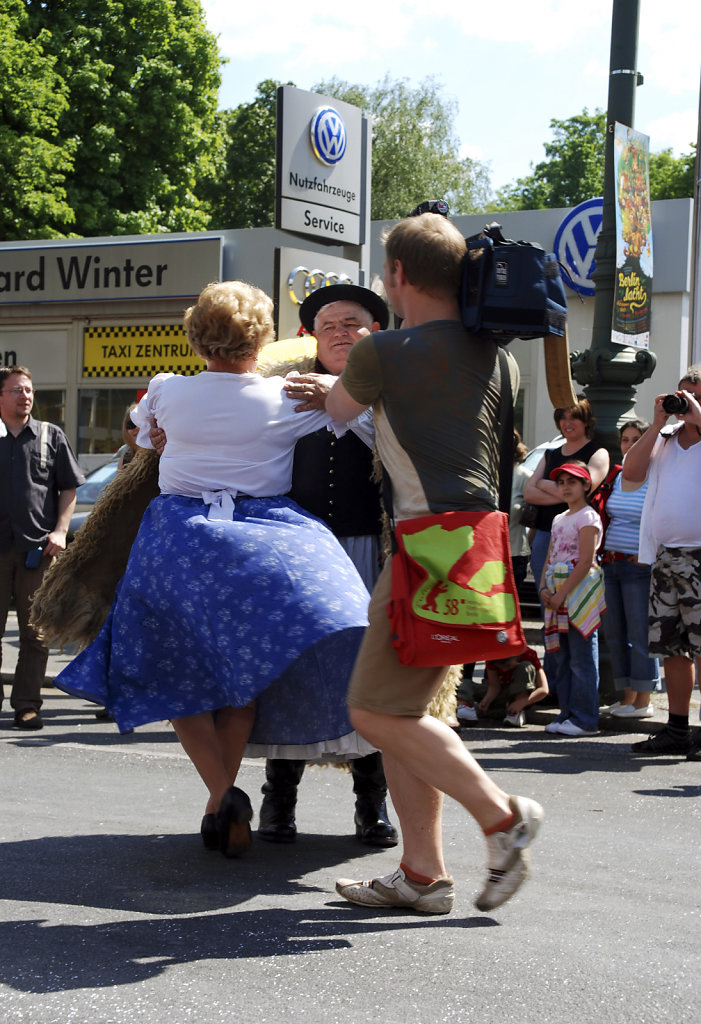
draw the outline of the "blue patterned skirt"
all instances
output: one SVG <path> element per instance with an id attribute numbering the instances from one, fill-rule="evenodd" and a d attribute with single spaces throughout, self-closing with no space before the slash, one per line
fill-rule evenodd
<path id="1" fill-rule="evenodd" d="M 351 729 L 345 705 L 347 684 L 367 621 L 368 593 L 351 561 L 328 528 L 285 497 L 237 499 L 232 519 L 207 519 L 208 507 L 200 499 L 163 494 L 152 501 L 145 514 L 108 617 L 98 637 L 63 670 L 55 682 L 61 690 L 106 706 L 122 732 L 143 724 L 256 701 L 256 718 L 248 752 L 255 755 L 306 757 L 362 754 L 370 750 Z"/>

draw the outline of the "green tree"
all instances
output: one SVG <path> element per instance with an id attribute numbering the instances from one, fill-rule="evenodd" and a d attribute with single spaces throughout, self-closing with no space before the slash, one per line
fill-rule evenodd
<path id="1" fill-rule="evenodd" d="M 73 166 L 74 142 L 57 142 L 59 118 L 68 106 L 66 84 L 55 70 L 56 59 L 43 50 L 50 34 L 44 29 L 30 39 L 26 6 L 23 0 L 0 0 L 0 237 L 7 240 L 61 236 L 70 229 L 74 219 L 73 212 L 66 199 L 65 180 Z"/>
<path id="2" fill-rule="evenodd" d="M 443 98 L 440 87 L 430 78 L 412 90 L 405 81 L 386 78 L 373 89 L 333 79 L 314 86 L 313 91 L 354 104 L 373 116 L 371 217 L 375 219 L 392 219 L 404 216 L 418 203 L 428 198 L 446 198 L 454 214 L 467 213 L 484 208 L 490 190 L 487 168 L 467 158 L 460 158 L 454 128 L 456 104 Z M 268 80 L 259 84 L 254 101 L 222 114 L 225 152 L 221 155 L 217 181 L 208 184 L 204 192 L 213 210 L 210 227 L 248 227 L 272 225 L 274 214 L 276 91 L 280 83 Z"/>
<path id="3" fill-rule="evenodd" d="M 671 149 L 666 149 L 656 153 L 651 153 L 649 164 L 650 196 L 652 200 L 662 199 L 693 198 L 696 161 L 696 148 L 695 144 L 690 152 L 675 158 Z"/>
<path id="4" fill-rule="evenodd" d="M 588 199 L 603 195 L 604 181 L 604 155 L 606 116 L 600 109 L 590 115 L 585 107 L 582 114 L 562 121 L 554 119 L 549 123 L 554 135 L 552 141 L 544 145 L 547 159 L 535 166 L 531 165 L 532 173 L 500 189 L 491 208 L 495 210 L 517 210 L 555 208 L 574 206 Z M 651 200 L 693 197 L 696 154 L 694 146 L 691 152 L 675 158 L 670 149 L 650 154 L 649 160 Z"/>
<path id="5" fill-rule="evenodd" d="M 274 216 L 276 133 L 276 92 L 281 83 L 266 79 L 257 86 L 255 99 L 232 110 L 221 112 L 219 116 L 219 151 L 216 177 L 206 182 L 203 188 L 203 195 L 212 209 L 210 226 L 214 228 L 249 228 L 273 225 Z"/>
<path id="6" fill-rule="evenodd" d="M 604 112 L 598 109 L 590 115 L 585 107 L 582 113 L 566 120 L 551 119 L 550 125 L 553 135 L 552 141 L 544 144 L 547 159 L 535 166 L 531 165 L 532 173 L 499 190 L 492 209 L 499 210 L 513 209 L 518 210 L 568 207 L 603 194 L 604 154 L 606 118 Z"/>
<path id="7" fill-rule="evenodd" d="M 393 219 L 405 216 L 418 203 L 426 199 L 445 198 L 454 214 L 466 214 L 484 209 L 490 192 L 488 171 L 485 166 L 459 154 L 459 143 L 454 126 L 458 102 L 444 97 L 441 86 L 430 76 L 413 89 L 406 79 L 394 80 L 387 75 L 374 87 L 355 85 L 333 78 L 315 85 L 314 91 L 343 100 L 358 106 L 373 117 L 371 219 Z"/>
<path id="8" fill-rule="evenodd" d="M 66 200 L 74 215 L 74 231 L 81 235 L 138 233 L 205 228 L 209 214 L 197 191 L 199 181 L 213 174 L 216 145 L 216 114 L 220 61 L 215 37 L 207 31 L 199 0 L 93 0 L 88 4 L 74 0 L 25 0 L 28 40 L 39 41 L 54 73 L 65 83 L 68 102 L 58 115 L 56 143 L 74 158 L 65 175 Z"/>

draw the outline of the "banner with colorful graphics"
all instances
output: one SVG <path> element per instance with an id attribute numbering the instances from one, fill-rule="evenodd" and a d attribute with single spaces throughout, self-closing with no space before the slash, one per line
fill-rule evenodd
<path id="1" fill-rule="evenodd" d="M 649 184 L 649 138 L 629 127 L 616 122 L 614 142 L 614 169 L 616 185 L 616 236 L 617 240 L 616 271 L 612 325 L 612 342 L 649 349 L 653 268 L 653 252 Z"/>

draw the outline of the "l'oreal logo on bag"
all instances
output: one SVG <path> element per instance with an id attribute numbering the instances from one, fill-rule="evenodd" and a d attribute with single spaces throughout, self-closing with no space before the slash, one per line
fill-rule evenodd
<path id="1" fill-rule="evenodd" d="M 457 636 L 449 634 L 440 634 L 436 633 L 430 635 L 430 640 L 445 644 L 449 644 L 459 642 L 459 638 Z"/>

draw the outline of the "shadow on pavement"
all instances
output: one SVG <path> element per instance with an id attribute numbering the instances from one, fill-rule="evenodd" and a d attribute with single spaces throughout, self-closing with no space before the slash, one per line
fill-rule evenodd
<path id="1" fill-rule="evenodd" d="M 107 836 L 89 835 L 9 843 L 3 846 L 2 898 L 32 903 L 32 919 L 0 922 L 0 983 L 20 991 L 38 993 L 134 984 L 159 974 L 171 965 L 218 959 L 232 960 L 305 954 L 352 947 L 353 935 L 431 928 L 484 928 L 498 926 L 491 917 L 448 918 L 388 912 L 384 915 L 339 901 L 329 885 L 329 890 L 299 881 L 299 876 L 322 866 L 344 863 L 359 847 L 352 839 L 305 835 L 293 847 L 282 848 L 255 841 L 249 854 L 232 862 L 199 846 L 199 836 Z M 69 904 L 65 918 L 86 919 L 94 908 L 154 916 L 148 919 L 53 924 L 41 915 L 41 904 Z M 259 895 L 276 905 L 254 909 L 231 910 Z M 292 898 L 308 893 L 312 909 L 288 906 Z"/>

